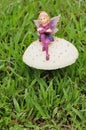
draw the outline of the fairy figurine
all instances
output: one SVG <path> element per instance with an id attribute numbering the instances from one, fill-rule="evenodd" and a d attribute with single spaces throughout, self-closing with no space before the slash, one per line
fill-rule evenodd
<path id="1" fill-rule="evenodd" d="M 37 69 L 48 70 L 53 70 L 65 67 L 70 65 L 74 63 L 78 57 L 78 51 L 76 47 L 71 43 L 63 38 L 59 38 L 55 36 L 52 36 L 52 34 L 54 34 L 58 31 L 57 27 L 56 27 L 60 19 L 60 15 L 57 16 L 50 19 L 49 15 L 44 11 L 43 11 L 39 14 L 38 19 L 39 20 L 34 20 L 35 26 L 36 24 L 38 34 L 39 36 L 37 40 L 32 42 L 25 51 L 23 56 L 23 60 L 28 66 L 33 67 Z"/>
<path id="2" fill-rule="evenodd" d="M 60 15 L 52 18 L 51 20 L 49 16 L 45 11 L 42 11 L 39 15 L 38 20 L 34 20 L 36 27 L 37 25 L 37 30 L 39 34 L 39 41 L 42 42 L 43 48 L 42 46 L 42 51 L 46 51 L 46 60 L 49 60 L 49 56 L 48 49 L 49 44 L 54 41 L 54 38 L 50 35 L 55 33 L 59 30 L 56 28 L 56 26 L 60 19 Z"/>

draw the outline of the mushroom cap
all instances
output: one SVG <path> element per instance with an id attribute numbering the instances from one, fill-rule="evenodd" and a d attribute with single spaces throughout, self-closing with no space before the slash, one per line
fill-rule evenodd
<path id="1" fill-rule="evenodd" d="M 23 60 L 28 66 L 33 67 L 38 69 L 47 70 L 53 70 L 65 67 L 70 65 L 74 63 L 78 57 L 78 52 L 74 45 L 64 39 L 59 38 L 55 37 L 54 36 L 54 41 L 49 44 L 49 54 L 50 58 L 47 62 L 46 57 L 46 52 L 44 51 L 42 51 L 42 43 L 38 41 L 40 40 L 38 40 L 34 41 L 26 50 L 23 56 Z"/>

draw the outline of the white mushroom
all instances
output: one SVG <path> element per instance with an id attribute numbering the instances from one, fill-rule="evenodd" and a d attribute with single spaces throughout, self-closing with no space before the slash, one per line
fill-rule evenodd
<path id="1" fill-rule="evenodd" d="M 42 43 L 39 42 L 39 40 L 36 41 L 31 44 L 26 50 L 23 56 L 23 60 L 27 65 L 38 69 L 47 70 L 52 70 L 62 68 L 70 65 L 74 63 L 78 57 L 78 52 L 74 45 L 64 39 L 59 38 L 55 37 L 54 38 L 54 42 L 52 42 L 49 46 L 49 52 L 50 58 L 47 62 L 46 57 L 45 51 L 42 51 Z"/>

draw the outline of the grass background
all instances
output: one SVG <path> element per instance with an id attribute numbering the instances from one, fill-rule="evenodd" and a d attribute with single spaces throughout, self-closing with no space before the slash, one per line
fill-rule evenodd
<path id="1" fill-rule="evenodd" d="M 84 0 L 41 0 L 0 0 L 0 130 L 86 130 L 86 33 L 86 1 Z M 38 15 L 41 10 L 47 11 L 51 17 L 61 14 L 61 20 L 58 26 L 59 32 L 54 35 L 65 39 L 73 43 L 77 48 L 79 52 L 79 57 L 75 64 L 65 68 L 57 70 L 48 71 L 38 70 L 31 68 L 24 64 L 22 60 L 22 56 L 27 47 L 35 40 L 38 38 L 36 32 L 36 28 L 33 22 L 34 19 L 37 19 Z"/>

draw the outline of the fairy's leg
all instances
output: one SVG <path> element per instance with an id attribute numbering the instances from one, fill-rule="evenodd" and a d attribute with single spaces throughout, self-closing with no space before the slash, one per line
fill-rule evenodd
<path id="1" fill-rule="evenodd" d="M 46 39 L 45 44 L 46 56 L 46 60 L 49 60 L 48 48 L 49 46 L 50 40 L 48 39 Z"/>
<path id="2" fill-rule="evenodd" d="M 46 38 L 45 40 L 45 34 L 41 34 L 40 36 L 43 47 L 42 46 L 42 51 L 45 51 L 45 42 Z"/>

